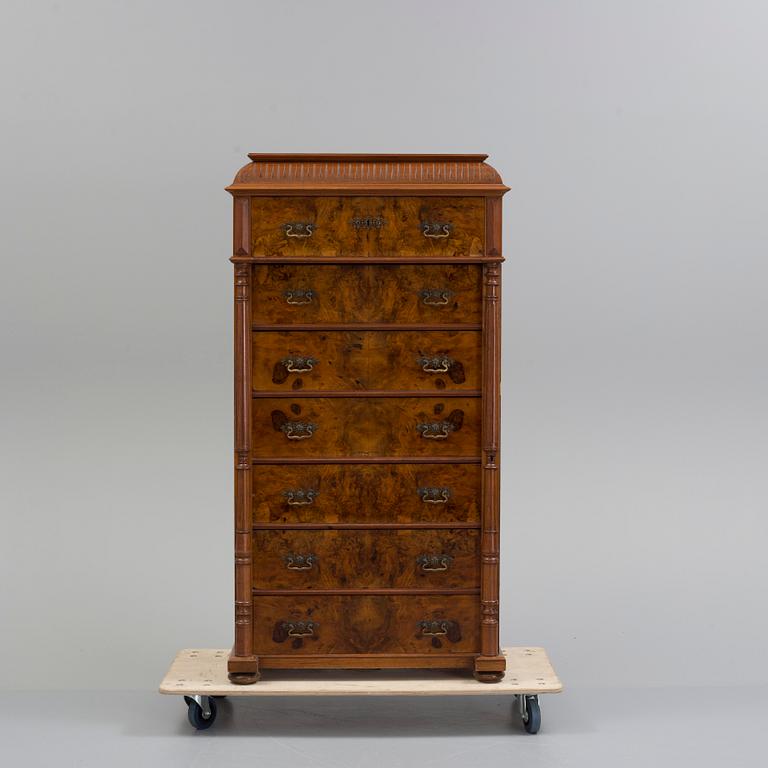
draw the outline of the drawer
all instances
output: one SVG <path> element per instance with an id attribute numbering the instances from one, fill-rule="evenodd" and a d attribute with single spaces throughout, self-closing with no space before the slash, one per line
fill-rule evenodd
<path id="1" fill-rule="evenodd" d="M 335 464 L 320 465 L 263 464 L 253 473 L 252 488 L 253 492 L 252 517 L 254 523 L 279 523 L 289 525 L 307 523 L 388 523 L 478 522 L 481 481 L 481 467 L 473 464 Z"/>
<path id="2" fill-rule="evenodd" d="M 252 456 L 257 457 L 297 457 L 414 456 L 479 456 L 481 398 L 455 397 L 442 399 L 430 397 L 365 398 L 256 398 L 252 404 Z"/>
<path id="3" fill-rule="evenodd" d="M 261 325 L 296 323 L 360 323 L 364 322 L 437 324 L 481 322 L 482 274 L 480 265 L 467 264 L 445 265 L 310 265 L 270 264 L 253 266 L 252 322 Z"/>
<path id="4" fill-rule="evenodd" d="M 418 595 L 334 595 L 329 596 L 257 596 L 253 601 L 254 653 L 258 655 L 283 654 L 298 655 L 366 653 L 473 653 L 479 651 L 479 598 L 469 595 Z"/>
<path id="5" fill-rule="evenodd" d="M 279 257 L 385 257 L 410 256 L 443 258 L 483 256 L 484 252 L 485 220 L 485 202 L 483 198 L 431 197 L 365 197 L 253 197 L 251 203 L 251 224 L 252 254 L 256 256 Z"/>
<path id="6" fill-rule="evenodd" d="M 429 391 L 479 389 L 481 382 L 481 335 L 479 331 L 436 331 L 424 332 L 402 331 L 266 331 L 254 333 L 252 355 L 252 386 L 257 391 L 338 390 L 374 390 L 395 389 Z"/>
<path id="7" fill-rule="evenodd" d="M 253 540 L 253 586 L 258 589 L 333 589 L 356 588 L 479 588 L 479 547 L 477 530 L 457 529 L 417 530 L 410 529 L 306 530 L 255 530 Z"/>

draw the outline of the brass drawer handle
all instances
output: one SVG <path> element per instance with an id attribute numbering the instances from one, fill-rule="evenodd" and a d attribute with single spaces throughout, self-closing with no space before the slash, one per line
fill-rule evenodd
<path id="1" fill-rule="evenodd" d="M 448 304 L 453 293 L 453 292 L 447 289 L 424 289 L 420 291 L 423 304 L 430 306 L 443 306 Z"/>
<path id="2" fill-rule="evenodd" d="M 422 366 L 423 371 L 431 373 L 447 373 L 454 361 L 450 357 L 444 356 L 435 356 L 433 357 L 422 357 L 418 359 L 418 363 Z"/>
<path id="3" fill-rule="evenodd" d="M 306 555 L 292 553 L 288 553 L 284 559 L 288 570 L 308 570 L 313 568 L 317 560 L 316 555 L 311 553 Z"/>
<path id="4" fill-rule="evenodd" d="M 316 358 L 310 357 L 295 356 L 284 358 L 280 361 L 289 373 L 305 373 L 313 370 L 313 366 L 319 362 Z"/>
<path id="5" fill-rule="evenodd" d="M 304 238 L 312 236 L 315 227 L 315 223 L 305 222 L 291 222 L 283 225 L 283 228 L 287 237 L 297 237 Z"/>
<path id="6" fill-rule="evenodd" d="M 454 431 L 455 426 L 452 422 L 446 421 L 423 423 L 418 423 L 416 428 L 423 438 L 428 439 L 447 439 L 450 433 Z"/>
<path id="7" fill-rule="evenodd" d="M 295 289 L 291 290 L 286 290 L 283 295 L 289 305 L 303 305 L 312 303 L 315 294 L 312 289 L 305 290 L 301 289 Z"/>
<path id="8" fill-rule="evenodd" d="M 451 556 L 446 554 L 432 555 L 423 554 L 416 558 L 416 563 L 421 566 L 422 571 L 447 571 L 453 560 Z"/>
<path id="9" fill-rule="evenodd" d="M 282 495 L 286 498 L 288 505 L 295 506 L 313 505 L 315 499 L 319 492 L 313 489 L 303 490 L 305 489 L 298 489 L 292 490 L 284 490 Z"/>
<path id="10" fill-rule="evenodd" d="M 423 636 L 443 636 L 448 635 L 452 628 L 453 622 L 448 620 L 423 620 L 418 622 L 417 623 L 417 627 Z"/>
<path id="11" fill-rule="evenodd" d="M 287 421 L 282 424 L 280 428 L 289 440 L 299 440 L 311 438 L 317 428 L 317 424 L 305 422 L 295 422 Z"/>
<path id="12" fill-rule="evenodd" d="M 420 496 L 423 503 L 442 504 L 447 503 L 451 495 L 451 489 L 447 487 L 437 488 L 428 487 L 418 488 L 418 493 Z"/>
<path id="13" fill-rule="evenodd" d="M 282 623 L 282 627 L 286 632 L 288 637 L 305 637 L 314 635 L 314 630 L 319 626 L 317 622 L 309 621 L 304 621 L 290 622 L 284 621 Z"/>
<path id="14" fill-rule="evenodd" d="M 453 229 L 453 225 L 449 222 L 442 222 L 434 221 L 432 222 L 422 222 L 421 224 L 423 236 L 430 238 L 445 238 L 449 237 Z"/>
<path id="15" fill-rule="evenodd" d="M 384 218 L 379 216 L 370 216 L 368 217 L 356 217 L 351 220 L 351 224 L 356 230 L 363 229 L 370 229 L 374 228 L 379 229 L 383 227 L 385 222 Z"/>

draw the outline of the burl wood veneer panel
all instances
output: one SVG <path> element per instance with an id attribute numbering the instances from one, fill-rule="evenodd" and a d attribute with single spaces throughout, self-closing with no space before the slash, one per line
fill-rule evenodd
<path id="1" fill-rule="evenodd" d="M 468 397 L 436 398 L 431 397 L 383 398 L 369 397 L 365 398 L 257 398 L 252 401 L 252 455 L 256 457 L 316 457 L 409 456 L 462 457 L 480 456 L 481 399 Z"/>
<path id="2" fill-rule="evenodd" d="M 415 653 L 422 654 L 469 653 L 478 651 L 479 601 L 476 596 L 464 595 L 396 595 L 344 595 L 292 596 L 258 596 L 253 599 L 254 629 L 254 653 L 298 655 L 360 653 Z"/>
<path id="3" fill-rule="evenodd" d="M 252 355 L 253 390 L 283 392 L 310 390 L 422 390 L 438 393 L 445 390 L 478 390 L 481 384 L 481 336 L 479 331 L 282 331 L 254 333 Z"/>
<path id="4" fill-rule="evenodd" d="M 253 323 L 263 325 L 295 323 L 360 323 L 441 324 L 466 323 L 479 324 L 481 320 L 482 274 L 480 266 L 471 264 L 397 265 L 319 265 L 263 264 L 254 266 L 252 279 L 253 293 L 251 302 Z"/>
<path id="5" fill-rule="evenodd" d="M 479 518 L 481 467 L 473 464 L 335 464 L 289 465 L 266 464 L 258 466 L 253 478 L 253 523 L 280 524 L 363 524 L 378 523 L 395 524 L 448 522 L 477 523 Z"/>
<path id="6" fill-rule="evenodd" d="M 477 530 L 461 529 L 415 530 L 411 529 L 305 530 L 255 530 L 253 537 L 253 586 L 258 589 L 338 589 L 351 588 L 399 588 L 414 589 L 479 588 L 479 546 Z"/>
<path id="7" fill-rule="evenodd" d="M 253 197 L 251 203 L 251 248 L 253 256 L 284 257 L 425 257 L 445 258 L 482 256 L 484 252 L 485 222 L 485 202 L 480 198 L 420 197 L 308 197 Z"/>

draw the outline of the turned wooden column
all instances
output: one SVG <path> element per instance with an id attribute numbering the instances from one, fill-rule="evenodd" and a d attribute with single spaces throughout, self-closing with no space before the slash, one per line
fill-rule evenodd
<path id="1" fill-rule="evenodd" d="M 250 412 L 251 408 L 251 264 L 237 262 L 236 257 L 249 255 L 249 197 L 236 197 L 234 209 L 234 458 L 235 600 L 235 630 L 234 645 L 229 662 L 230 679 L 234 682 L 253 682 L 258 672 L 258 663 L 253 656 L 252 559 L 252 526 L 251 517 L 252 481 Z"/>
<path id="2" fill-rule="evenodd" d="M 495 682 L 502 676 L 505 668 L 505 659 L 500 655 L 499 636 L 499 547 L 500 503 L 499 456 L 500 416 L 501 340 L 501 321 L 500 298 L 501 264 L 495 261 L 483 266 L 483 405 L 482 428 L 481 597 L 481 655 L 475 662 L 475 676 L 486 682 Z M 501 229 L 501 198 L 488 198 L 486 210 L 486 255 L 500 257 Z"/>

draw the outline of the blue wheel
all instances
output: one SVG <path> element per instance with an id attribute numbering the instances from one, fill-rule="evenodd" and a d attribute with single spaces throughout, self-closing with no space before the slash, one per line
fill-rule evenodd
<path id="1" fill-rule="evenodd" d="M 188 706 L 188 719 L 191 725 L 197 730 L 205 730 L 211 727 L 215 721 L 217 714 L 217 707 L 214 697 L 208 697 L 208 703 L 210 715 L 206 716 L 202 708 L 193 698 L 185 696 L 184 698 Z"/>
<path id="2" fill-rule="evenodd" d="M 526 713 L 523 718 L 523 723 L 525 731 L 530 734 L 537 734 L 541 725 L 541 713 L 537 696 L 526 696 Z"/>

